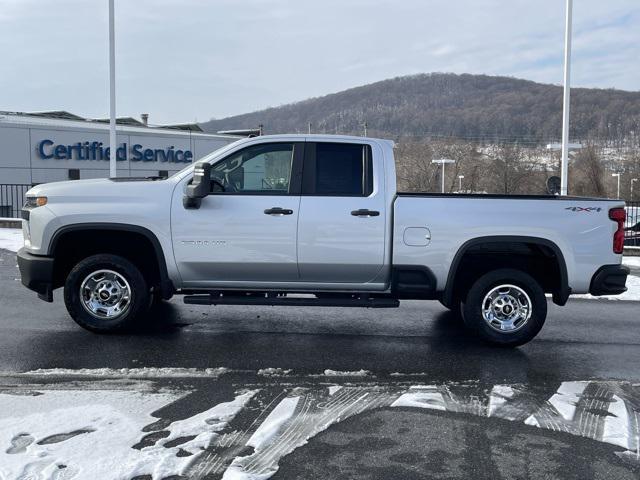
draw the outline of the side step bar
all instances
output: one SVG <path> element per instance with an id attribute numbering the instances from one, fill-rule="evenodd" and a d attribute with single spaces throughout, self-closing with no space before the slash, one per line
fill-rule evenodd
<path id="1" fill-rule="evenodd" d="M 306 297 L 304 298 L 280 296 L 254 295 L 232 295 L 210 294 L 202 294 L 198 295 L 188 295 L 184 296 L 184 303 L 196 305 L 255 305 L 278 306 L 313 306 L 336 307 L 354 307 L 377 308 L 396 308 L 400 305 L 398 299 L 375 297 L 349 298 L 335 297 L 313 298 Z"/>

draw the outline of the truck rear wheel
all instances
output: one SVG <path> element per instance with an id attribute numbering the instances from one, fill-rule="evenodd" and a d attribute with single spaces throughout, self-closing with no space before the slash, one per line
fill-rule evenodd
<path id="1" fill-rule="evenodd" d="M 536 336 L 544 324 L 547 313 L 547 304 L 544 292 L 536 280 L 529 275 L 521 271 L 513 269 L 500 269 L 488 273 L 479 278 L 471 287 L 462 308 L 465 325 L 485 340 L 496 345 L 513 347 L 525 344 Z"/>
<path id="2" fill-rule="evenodd" d="M 64 295 L 66 308 L 74 320 L 85 329 L 96 332 L 108 332 L 120 330 L 132 324 L 136 318 L 145 313 L 150 302 L 148 285 L 138 268 L 131 262 L 120 256 L 108 254 L 101 254 L 88 257 L 79 262 L 70 272 L 65 282 Z"/>

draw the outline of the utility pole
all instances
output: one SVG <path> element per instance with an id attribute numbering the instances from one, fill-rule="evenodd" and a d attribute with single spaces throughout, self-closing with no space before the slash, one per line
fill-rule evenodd
<path id="1" fill-rule="evenodd" d="M 633 201 L 633 194 L 634 184 L 637 180 L 638 182 L 638 178 L 633 178 L 631 179 L 630 192 L 630 201 Z"/>
<path id="2" fill-rule="evenodd" d="M 462 180 L 464 177 L 464 175 L 458 175 L 459 183 L 459 192 L 462 192 Z"/>
<path id="3" fill-rule="evenodd" d="M 563 105 L 562 142 L 561 167 L 561 190 L 560 195 L 568 195 L 568 153 L 569 131 L 570 109 L 570 74 L 571 52 L 572 22 L 572 0 L 566 0 L 566 14 L 565 37 L 564 68 L 564 82 Z"/>
<path id="4" fill-rule="evenodd" d="M 433 163 L 442 165 L 441 180 L 441 192 L 445 194 L 445 164 L 450 163 L 455 163 L 455 160 L 449 159 L 433 159 L 432 162 Z"/>
<path id="5" fill-rule="evenodd" d="M 617 194 L 616 198 L 619 199 L 620 197 L 620 185 L 621 173 L 613 173 L 612 175 L 613 177 L 617 177 Z"/>
<path id="6" fill-rule="evenodd" d="M 363 125 L 364 129 L 364 136 L 367 137 L 367 128 L 368 126 L 366 120 Z"/>
<path id="7" fill-rule="evenodd" d="M 308 124 L 308 134 L 311 134 L 311 131 L 312 125 L 310 121 Z"/>
<path id="8" fill-rule="evenodd" d="M 110 177 L 114 179 L 117 175 L 116 169 L 117 155 L 116 124 L 116 110 L 115 87 L 115 39 L 114 16 L 114 0 L 109 0 L 109 73 L 110 87 L 109 91 L 110 97 L 109 143 L 110 147 L 109 163 L 110 167 Z"/>

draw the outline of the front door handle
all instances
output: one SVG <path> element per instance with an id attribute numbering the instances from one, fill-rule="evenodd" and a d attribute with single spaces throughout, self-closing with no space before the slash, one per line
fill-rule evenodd
<path id="1" fill-rule="evenodd" d="M 264 210 L 264 214 L 277 216 L 286 215 L 291 215 L 293 214 L 293 210 L 289 209 L 284 209 L 280 207 L 272 207 L 272 208 Z"/>
<path id="2" fill-rule="evenodd" d="M 361 209 L 357 210 L 351 211 L 351 215 L 355 216 L 366 217 L 372 217 L 379 216 L 381 212 L 377 211 L 374 211 L 366 209 Z"/>

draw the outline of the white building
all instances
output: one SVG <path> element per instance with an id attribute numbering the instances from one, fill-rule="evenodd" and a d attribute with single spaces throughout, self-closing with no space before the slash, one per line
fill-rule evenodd
<path id="1" fill-rule="evenodd" d="M 88 120 L 66 112 L 22 113 L 0 112 L 0 184 L 13 184 L 30 185 L 55 181 L 92 178 L 109 176 L 109 126 L 105 120 Z M 132 118 L 118 119 L 117 132 L 117 176 L 167 176 L 181 169 L 187 164 L 239 138 L 238 136 L 205 134 L 197 125 L 181 125 L 158 127 L 151 127 Z M 8 202 L 0 200 L 0 205 Z"/>

